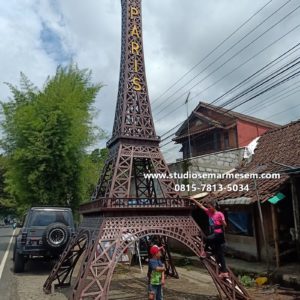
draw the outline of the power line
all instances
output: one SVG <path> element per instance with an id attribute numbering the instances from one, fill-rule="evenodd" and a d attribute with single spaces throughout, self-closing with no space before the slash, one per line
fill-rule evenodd
<path id="1" fill-rule="evenodd" d="M 174 83 L 168 88 L 159 96 L 154 99 L 152 103 L 152 105 L 154 104 L 169 91 L 175 86 L 184 78 L 189 74 L 218 49 L 236 33 L 243 27 L 248 23 L 266 7 L 274 0 L 270 0 L 265 4 L 251 16 L 244 22 L 226 38 L 221 42 L 203 58 L 195 65 L 188 71 L 183 75 Z"/>
<path id="2" fill-rule="evenodd" d="M 264 48 L 247 60 L 241 64 L 232 71 L 236 70 L 250 61 L 258 55 L 260 54 L 274 44 L 290 33 L 296 29 L 300 27 L 300 24 L 298 25 L 275 41 L 270 44 Z M 229 93 L 234 90 L 239 86 L 243 86 L 245 81 L 247 81 L 252 78 L 255 78 L 256 73 L 260 71 L 257 71 L 241 82 L 211 102 L 212 103 L 218 102 L 219 100 Z M 276 62 L 277 61 L 285 55 L 289 53 L 294 49 L 298 47 L 300 43 L 298 43 L 287 51 L 280 55 L 275 59 L 271 62 L 272 63 Z M 173 109 L 173 110 L 156 121 L 156 123 L 158 123 L 166 117 L 176 111 L 183 106 L 184 106 L 184 102 L 182 104 Z M 201 90 L 201 92 L 197 94 L 198 95 L 192 97 L 190 101 L 191 101 L 197 97 L 203 92 Z M 269 63 L 268 64 L 264 66 L 261 70 L 271 64 Z M 226 74 L 223 78 L 227 76 L 229 74 Z"/>
<path id="3" fill-rule="evenodd" d="M 266 119 L 266 120 L 270 120 L 275 116 L 286 112 L 296 108 L 300 106 L 300 104 L 298 104 L 294 106 L 282 111 L 276 112 L 278 113 L 273 114 Z M 298 90 L 288 95 L 287 96 L 280 99 L 274 102 L 273 100 L 273 104 L 283 100 L 292 95 L 300 92 L 300 90 Z M 166 150 L 161 150 L 165 153 L 168 153 L 172 151 L 172 150 L 181 146 L 178 144 L 175 145 L 175 146 L 165 151 Z M 165 144 L 166 145 L 160 146 L 163 147 L 173 142 L 171 140 L 170 142 Z M 295 88 L 290 91 L 297 89 L 296 88 L 299 88 L 300 86 L 298 86 Z M 252 138 L 245 141 L 247 142 L 252 140 Z M 209 142 L 207 143 L 202 143 L 202 145 L 209 144 Z M 197 138 L 195 137 L 191 139 L 194 140 Z M 281 96 L 283 96 L 282 94 Z"/>
<path id="4" fill-rule="evenodd" d="M 153 109 L 155 110 L 158 108 L 169 99 L 180 91 L 205 71 L 212 65 L 216 63 L 221 58 L 226 54 L 238 44 L 254 31 L 285 6 L 292 0 L 288 0 L 275 11 L 260 23 L 253 29 L 245 35 L 245 36 L 230 47 L 224 52 L 215 59 L 199 73 L 190 80 L 185 84 L 178 89 L 172 94 L 166 98 L 164 102 L 163 102 L 155 108 Z M 233 55 L 217 68 L 215 69 L 189 89 L 189 90 L 192 89 L 218 70 L 226 64 L 256 41 L 275 27 L 283 21 L 298 9 L 300 8 L 300 5 L 294 9 L 278 21 L 249 43 L 240 50 L 238 51 Z M 180 98 L 185 95 L 187 92 L 186 90 L 179 98 Z M 165 108 L 161 110 L 161 111 L 165 109 L 167 106 Z"/>
<path id="5" fill-rule="evenodd" d="M 160 136 L 162 137 L 166 135 L 167 134 L 181 125 L 186 121 L 184 121 L 178 124 L 174 127 L 169 130 L 162 135 Z"/>
<path id="6" fill-rule="evenodd" d="M 289 93 L 283 97 L 277 98 L 277 100 L 272 102 L 272 106 L 273 105 L 286 99 L 293 95 L 294 95 L 300 92 L 299 86 L 298 85 L 298 90 L 296 90 L 292 93 Z M 252 113 L 252 114 L 258 111 L 259 110 L 261 111 L 262 109 L 267 107 L 266 105 L 262 107 L 257 107 L 257 109 L 250 113 Z"/>
<path id="7" fill-rule="evenodd" d="M 273 89 L 294 78 L 300 75 L 300 71 L 294 71 L 294 73 L 287 74 L 289 75 L 282 79 L 281 79 L 274 83 L 270 85 L 266 88 L 265 89 L 258 92 L 258 93 L 243 101 L 242 103 L 238 104 L 232 108 L 227 110 L 225 113 L 227 113 L 236 108 L 256 98 Z M 160 147 L 163 147 L 173 142 L 171 141 L 169 142 L 164 144 Z M 218 109 L 221 110 L 222 106 Z M 221 112 L 224 113 L 224 111 Z M 299 67 L 298 69 L 300 69 Z"/>
<path id="8" fill-rule="evenodd" d="M 300 71 L 297 71 L 282 80 L 272 85 L 264 90 L 253 96 L 239 104 L 233 107 L 229 110 L 228 111 L 232 110 L 246 103 L 263 94 L 275 88 L 292 79 L 300 75 Z M 300 69 L 299 67 L 298 69 Z"/>
<path id="9" fill-rule="evenodd" d="M 289 94 L 288 94 L 284 97 L 279 97 L 281 98 L 276 101 L 273 101 L 272 104 L 274 104 L 286 99 L 287 98 L 291 96 L 300 92 L 299 85 L 298 88 L 299 89 L 294 92 Z M 164 147 L 173 142 L 173 140 L 172 140 L 167 143 L 164 144 L 160 147 Z M 275 115 L 279 114 L 279 113 L 283 113 L 281 112 L 280 112 L 278 113 L 277 113 L 273 115 L 272 115 L 267 119 L 269 119 Z M 176 147 L 173 147 L 170 149 L 167 150 L 169 151 L 176 148 L 179 144 L 178 143 Z M 202 145 L 205 145 L 209 143 L 207 143 L 202 143 Z M 261 108 L 257 108 L 260 109 L 261 111 Z M 298 106 L 297 104 L 296 108 Z M 194 138 L 190 139 L 193 140 L 193 139 Z M 289 108 L 288 110 L 290 110 Z"/>
<path id="10" fill-rule="evenodd" d="M 281 90 L 278 94 L 277 92 L 276 95 L 273 95 L 273 94 L 268 97 L 263 99 L 259 104 L 260 105 L 264 105 L 270 101 L 268 100 L 276 99 L 285 95 L 290 92 L 291 92 L 299 87 L 300 87 L 300 80 L 295 83 L 291 83 L 293 84 L 288 85 L 282 89 Z M 258 104 L 257 103 L 253 105 L 249 107 L 247 107 L 244 111 L 243 109 L 241 113 L 247 112 L 248 113 L 252 111 L 254 109 L 256 109 Z M 296 84 L 296 86 L 294 85 Z M 298 83 L 299 85 L 297 85 Z"/>
<path id="11" fill-rule="evenodd" d="M 160 141 L 163 142 L 164 142 L 164 141 L 169 139 L 170 137 L 174 136 L 174 133 L 173 133 L 169 135 L 165 138 Z"/>
<path id="12" fill-rule="evenodd" d="M 273 114 L 267 118 L 267 120 L 271 120 L 269 119 L 277 115 L 281 114 L 290 110 L 296 108 L 300 106 L 300 104 L 298 104 L 294 106 L 282 111 L 276 112 L 278 113 Z M 175 144 L 177 145 L 167 150 L 166 152 L 170 152 L 172 150 L 176 148 L 178 148 L 179 144 Z M 172 140 L 168 142 L 163 145 L 159 147 L 162 148 L 173 142 Z M 254 139 L 252 138 L 249 139 L 244 142 L 249 142 Z M 206 145 L 210 143 L 211 142 L 206 142 L 208 143 L 203 143 L 200 145 Z M 191 138 L 191 140 L 195 140 L 197 138 L 195 137 L 193 138 Z M 296 92 L 300 92 L 300 90 L 298 91 Z"/>
<path id="13" fill-rule="evenodd" d="M 265 78 L 261 79 L 254 84 L 238 94 L 232 98 L 231 98 L 222 104 L 223 108 L 224 107 L 236 101 L 246 95 L 258 88 L 269 82 L 274 79 L 283 74 L 294 67 L 300 64 L 300 57 L 297 57 L 297 58 L 293 60 L 287 64 L 273 72 L 273 73 L 266 76 Z"/>
<path id="14" fill-rule="evenodd" d="M 230 72 L 223 76 L 222 79 L 223 79 L 231 74 L 238 69 L 246 64 L 266 50 L 286 36 L 300 27 L 300 24 L 299 24 L 293 28 L 282 36 L 255 54 L 250 58 L 245 61 L 239 65 L 234 69 Z M 183 103 L 172 110 L 170 113 L 166 114 L 162 117 L 155 122 L 159 122 L 163 119 L 169 114 L 174 112 L 184 105 L 184 103 Z M 201 92 L 196 95 L 192 97 L 190 101 L 194 100 L 197 97 L 205 90 L 201 90 Z M 180 100 L 181 96 L 177 98 L 172 102 L 177 102 L 178 98 Z M 159 113 L 159 114 L 164 110 L 167 108 L 163 108 Z M 219 99 L 217 98 L 213 101 L 215 102 Z M 225 96 L 223 95 L 218 98 L 223 98 L 221 97 Z M 208 88 L 204 89 L 207 90 L 207 89 Z"/>
<path id="15" fill-rule="evenodd" d="M 253 79 L 263 71 L 265 71 L 269 69 L 285 59 L 299 50 L 298 46 L 299 48 L 300 43 L 297 43 L 297 44 L 279 56 L 251 75 L 245 79 L 243 80 L 232 88 L 217 98 L 212 102 L 209 104 L 213 104 L 216 103 L 225 96 L 232 92 L 238 88 L 244 85 L 249 81 Z M 226 76 L 230 74 L 236 70 L 237 68 L 234 69 L 234 70 L 229 73 L 227 73 Z M 195 97 L 199 96 L 199 94 L 198 93 Z M 222 80 L 225 76 L 224 76 L 220 79 Z M 288 34 L 286 34 L 282 37 L 284 37 Z M 204 92 L 206 90 L 204 90 L 200 92 Z M 266 48 L 262 49 L 265 50 L 265 49 Z M 249 62 L 249 60 L 246 61 Z M 300 23 L 299 26 L 300 28 Z M 276 42 L 278 41 L 277 39 Z M 240 67 L 239 65 L 238 68 Z"/>
<path id="16" fill-rule="evenodd" d="M 173 143 L 173 140 L 169 141 L 169 142 L 164 144 L 159 147 L 162 148 L 171 143 Z"/>
<path id="17" fill-rule="evenodd" d="M 268 119 L 269 119 L 275 116 L 283 113 L 288 111 L 292 109 L 294 109 L 300 106 L 300 104 L 298 104 L 285 110 L 274 114 L 268 117 Z"/>
<path id="18" fill-rule="evenodd" d="M 266 107 L 268 103 L 270 103 L 274 104 L 279 102 L 286 98 L 299 92 L 300 91 L 296 90 L 300 88 L 300 85 L 298 85 L 294 86 L 293 84 L 282 90 L 281 91 L 281 92 L 274 97 L 273 95 L 262 100 L 262 101 L 259 106 L 256 104 L 242 111 L 241 113 L 245 113 L 246 112 L 249 114 L 251 114 L 258 111 L 259 110 Z M 284 93 L 281 93 L 286 90 L 288 90 Z M 290 87 L 293 86 L 293 87 L 291 90 Z M 276 100 L 278 101 L 273 101 Z"/>

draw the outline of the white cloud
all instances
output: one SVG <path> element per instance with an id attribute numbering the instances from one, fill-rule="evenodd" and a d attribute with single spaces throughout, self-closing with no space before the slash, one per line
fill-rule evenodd
<path id="1" fill-rule="evenodd" d="M 3 2 L 0 3 L 0 34 L 1 38 L 0 49 L 0 64 L 1 68 L 0 77 L 0 95 L 1 99 L 7 98 L 9 94 L 8 88 L 2 82 L 9 82 L 17 85 L 19 79 L 19 75 L 22 70 L 35 84 L 40 86 L 45 80 L 49 74 L 53 73 L 56 67 L 56 63 L 46 53 L 42 47 L 40 36 L 42 25 L 40 16 L 35 13 L 34 8 L 35 1 L 13 1 Z"/>
<path id="2" fill-rule="evenodd" d="M 111 131 L 117 94 L 121 40 L 121 9 L 119 0 L 25 0 L 21 1 L 14 0 L 0 2 L 0 33 L 1 39 L 0 49 L 1 81 L 0 98 L 7 98 L 9 94 L 8 88 L 2 82 L 18 83 L 19 72 L 23 71 L 33 82 L 40 86 L 48 76 L 54 73 L 58 63 L 65 63 L 72 58 L 82 68 L 90 68 L 93 72 L 93 81 L 106 84 L 98 96 L 96 105 L 101 112 L 97 120 L 98 125 L 110 133 Z M 187 0 L 143 0 L 143 14 L 145 57 L 149 91 L 152 101 L 195 64 L 251 15 L 264 4 L 259 0 L 216 0 L 211 1 Z M 216 97 L 290 47 L 298 41 L 299 28 L 257 58 L 203 93 L 191 103 L 190 110 L 200 100 L 212 101 Z M 299 9 L 285 21 L 265 35 L 250 47 L 204 81 L 192 91 L 192 96 L 213 83 L 260 49 L 296 25 L 300 15 Z M 272 3 L 203 64 L 193 71 L 184 82 L 191 78 L 201 71 L 221 53 L 281 5 L 282 1 L 273 1 Z M 203 78 L 227 58 L 249 42 L 298 5 L 296 1 L 291 1 L 288 5 L 229 53 L 214 66 L 205 71 L 197 79 Z M 186 117 L 186 108 L 181 108 L 156 125 L 159 134 L 163 133 Z M 176 107 L 177 103 L 171 104 L 180 93 L 165 102 L 169 92 L 153 105 L 154 116 L 156 120 Z M 297 102 L 298 94 L 286 99 L 286 103 L 280 102 L 270 108 L 260 112 L 259 117 L 266 117 L 281 110 L 288 105 L 292 106 Z M 279 116 L 282 124 L 299 117 L 299 109 L 290 114 L 286 113 Z M 169 108 L 158 115 L 159 108 L 155 108 L 164 101 Z M 178 103 L 183 103 L 184 97 Z M 181 91 L 188 90 L 188 86 Z"/>

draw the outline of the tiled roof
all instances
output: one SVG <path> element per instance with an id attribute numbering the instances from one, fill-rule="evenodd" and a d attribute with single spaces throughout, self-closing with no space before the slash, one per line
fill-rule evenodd
<path id="1" fill-rule="evenodd" d="M 234 173 L 277 173 L 287 168 L 283 166 L 300 167 L 300 120 L 269 131 L 262 135 L 258 142 L 258 145 L 252 158 L 252 161 L 237 169 Z M 253 201 L 257 201 L 257 197 L 253 179 L 239 179 L 235 180 L 229 179 L 224 179 L 219 182 L 224 186 L 235 184 L 248 185 L 249 187 L 249 191 L 239 191 L 237 192 L 224 190 L 223 192 L 210 193 L 208 196 L 203 199 L 204 201 L 215 200 L 221 200 L 238 198 L 243 197 L 249 198 Z M 288 183 L 289 176 L 281 172 L 281 177 L 278 179 L 257 179 L 257 185 L 260 198 L 261 201 L 265 201 L 276 194 L 282 187 Z"/>
<path id="2" fill-rule="evenodd" d="M 254 117 L 247 115 L 231 110 L 213 105 L 208 103 L 200 102 L 197 108 L 201 107 L 200 106 L 217 111 L 222 112 L 233 117 L 243 120 L 255 123 L 270 128 L 276 128 L 280 126 L 280 125 Z"/>
<path id="3" fill-rule="evenodd" d="M 267 128 L 276 128 L 280 127 L 280 125 L 267 121 L 257 118 L 240 113 L 233 111 L 217 106 L 207 103 L 203 102 L 199 102 L 197 106 L 193 111 L 189 117 L 179 128 L 175 134 L 176 136 L 180 136 L 182 132 L 186 127 L 188 122 L 188 120 L 190 120 L 194 117 L 205 116 L 199 112 L 201 108 L 201 107 L 207 109 L 226 115 L 234 120 L 234 119 L 238 119 L 246 121 L 251 123 L 258 124 Z M 205 117 L 208 118 L 208 116 Z"/>

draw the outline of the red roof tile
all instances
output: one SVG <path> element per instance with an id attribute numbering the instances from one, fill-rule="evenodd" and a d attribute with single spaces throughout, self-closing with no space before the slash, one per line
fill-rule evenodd
<path id="1" fill-rule="evenodd" d="M 200 113 L 202 107 L 203 108 L 208 109 L 219 113 L 222 114 L 226 115 L 234 120 L 237 119 L 243 120 L 251 123 L 258 124 L 267 128 L 276 128 L 280 127 L 280 125 L 267 121 L 257 118 L 240 113 L 230 110 L 227 109 L 220 106 L 216 106 L 209 103 L 201 102 L 199 102 L 197 106 L 193 111 L 188 118 L 179 128 L 175 134 L 177 137 L 181 137 L 182 133 L 186 127 L 189 120 L 190 122 L 193 117 L 200 117 L 198 116 L 204 117 L 204 115 Z M 215 124 L 216 120 L 210 119 L 212 126 L 216 126 Z M 205 118 L 209 119 L 209 117 L 205 115 Z"/>
<path id="2" fill-rule="evenodd" d="M 262 135 L 258 142 L 258 145 L 252 158 L 252 161 L 238 168 L 234 173 L 277 173 L 285 169 L 284 165 L 295 167 L 300 167 L 300 120 L 269 131 Z M 254 179 L 242 179 L 236 180 L 224 179 L 219 182 L 224 186 L 235 183 L 249 186 L 249 191 L 231 192 L 227 191 L 211 193 L 202 200 L 208 201 L 212 199 L 217 200 L 222 200 L 243 197 L 249 197 L 253 202 L 257 200 L 256 192 L 254 186 Z M 257 185 L 261 201 L 265 201 L 276 194 L 288 181 L 289 176 L 281 173 L 280 179 L 257 179 Z"/>

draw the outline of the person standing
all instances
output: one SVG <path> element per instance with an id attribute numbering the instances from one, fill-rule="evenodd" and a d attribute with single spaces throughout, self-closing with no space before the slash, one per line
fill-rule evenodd
<path id="1" fill-rule="evenodd" d="M 163 247 L 158 247 L 157 245 L 153 245 L 150 249 L 150 253 L 151 257 L 149 260 L 149 300 L 163 300 L 163 287 L 165 283 L 165 272 L 166 270 L 164 265 L 161 260 L 162 255 L 161 251 Z"/>
<path id="2" fill-rule="evenodd" d="M 212 252 L 215 256 L 218 264 L 220 265 L 219 274 L 219 278 L 228 278 L 229 276 L 226 266 L 224 251 L 225 243 L 224 227 L 228 225 L 225 220 L 224 214 L 216 209 L 217 202 L 209 203 L 205 206 L 191 197 L 191 198 L 199 208 L 200 208 L 208 215 L 211 228 L 210 233 L 205 240 L 205 247 L 200 256 L 202 258 L 206 258 L 208 250 L 212 250 Z"/>

